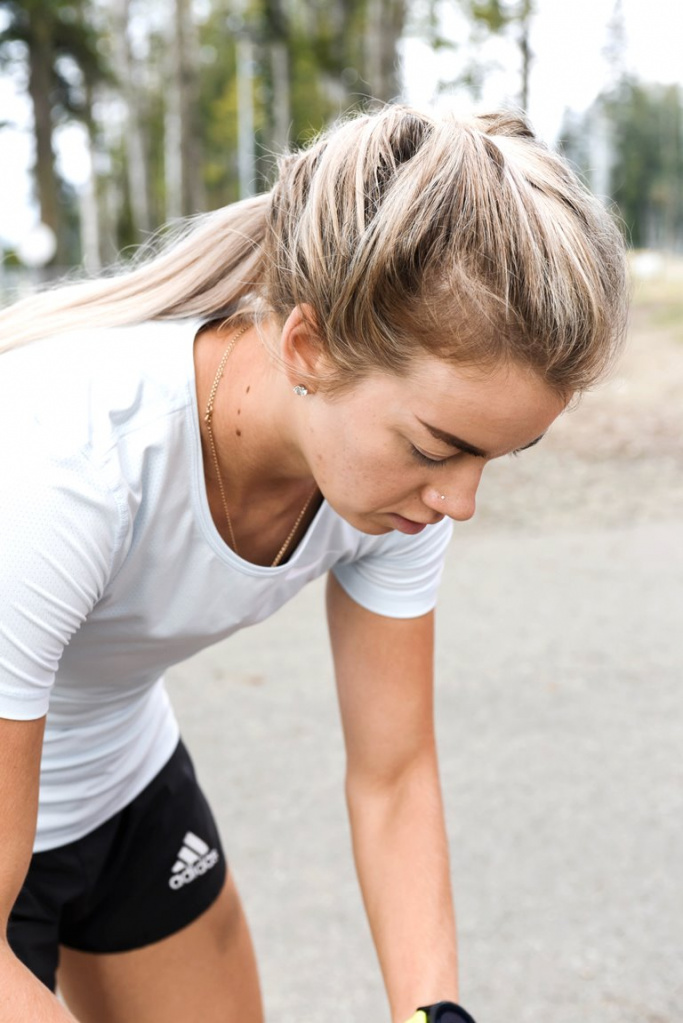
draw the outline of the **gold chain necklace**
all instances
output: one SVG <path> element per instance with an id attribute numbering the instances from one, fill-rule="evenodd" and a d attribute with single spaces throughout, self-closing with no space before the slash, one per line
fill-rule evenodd
<path id="1" fill-rule="evenodd" d="M 230 537 L 231 546 L 235 553 L 239 552 L 229 511 L 225 489 L 221 473 L 212 426 L 215 398 L 228 359 L 240 337 L 248 330 L 250 325 L 248 324 L 239 329 L 228 344 L 219 364 L 210 392 L 204 416 L 221 499 Z M 287 551 L 309 507 L 318 487 L 314 487 L 299 513 L 293 526 L 269 567 L 275 567 L 280 563 Z"/>

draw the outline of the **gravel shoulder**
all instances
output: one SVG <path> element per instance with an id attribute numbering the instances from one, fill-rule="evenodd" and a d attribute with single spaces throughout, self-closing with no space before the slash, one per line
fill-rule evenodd
<path id="1" fill-rule="evenodd" d="M 683 522 L 683 275 L 680 282 L 681 305 L 663 302 L 654 288 L 644 287 L 633 308 L 625 353 L 612 377 L 564 415 L 555 423 L 541 444 L 518 457 L 504 459 L 487 467 L 478 501 L 476 529 L 542 530 L 576 528 L 607 528 L 669 520 Z"/>

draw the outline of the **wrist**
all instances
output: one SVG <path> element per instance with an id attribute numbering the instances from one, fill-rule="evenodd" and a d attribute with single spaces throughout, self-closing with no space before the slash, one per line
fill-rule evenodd
<path id="1" fill-rule="evenodd" d="M 452 1002 L 440 1002 L 427 1006 L 420 1007 L 406 1023 L 475 1023 L 473 1017 L 460 1006 Z"/>

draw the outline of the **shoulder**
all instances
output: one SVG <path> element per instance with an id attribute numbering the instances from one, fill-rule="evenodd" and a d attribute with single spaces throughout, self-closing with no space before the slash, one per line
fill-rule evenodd
<path id="1" fill-rule="evenodd" d="M 14 436 L 38 431 L 59 438 L 62 448 L 73 446 L 93 451 L 110 443 L 112 436 L 145 420 L 165 415 L 177 408 L 182 408 L 191 400 L 193 376 L 192 345 L 198 324 L 194 321 L 149 322 L 127 327 L 82 330 L 44 339 L 0 355 L 0 416 Z"/>

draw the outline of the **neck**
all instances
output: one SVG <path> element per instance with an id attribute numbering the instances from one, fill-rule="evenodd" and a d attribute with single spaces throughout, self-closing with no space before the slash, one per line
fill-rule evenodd
<path id="1" fill-rule="evenodd" d="M 237 331 L 206 330 L 195 342 L 196 383 L 207 493 L 214 522 L 225 540 L 243 557 L 260 564 L 270 565 L 294 526 L 298 523 L 287 549 L 290 554 L 307 527 L 319 504 L 313 479 L 297 445 L 288 380 L 251 327 L 238 339 L 225 362 L 223 373 L 215 388 L 217 371 Z M 218 468 L 215 464 L 209 431 L 204 416 L 212 389 L 214 394 L 211 424 Z"/>
<path id="2" fill-rule="evenodd" d="M 237 341 L 226 362 L 223 374 L 216 391 L 212 421 L 221 474 L 236 502 L 302 483 L 312 488 L 313 482 L 309 469 L 299 450 L 291 414 L 291 398 L 288 380 L 252 326 Z M 197 395 L 203 444 L 207 439 L 204 411 L 221 359 L 237 331 L 209 329 L 200 335 L 195 344 Z M 216 475 L 210 469 L 208 476 Z"/>

